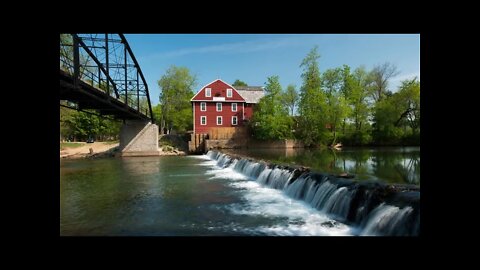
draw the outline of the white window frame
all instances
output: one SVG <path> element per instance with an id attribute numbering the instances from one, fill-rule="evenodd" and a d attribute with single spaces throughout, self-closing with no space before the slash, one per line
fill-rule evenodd
<path id="1" fill-rule="evenodd" d="M 237 116 L 232 116 L 231 123 L 232 125 L 238 125 L 238 120 Z M 234 123 L 233 119 L 234 120 L 235 118 L 236 122 L 235 120 L 236 123 L 234 124 Z"/>
<path id="2" fill-rule="evenodd" d="M 204 126 L 207 125 L 207 116 L 201 116 L 200 119 L 200 125 Z M 202 122 L 203 117 L 205 119 L 205 123 L 203 125 Z"/>
<path id="3" fill-rule="evenodd" d="M 205 88 L 205 97 L 211 97 L 211 88 Z"/>
<path id="4" fill-rule="evenodd" d="M 200 111 L 204 111 L 203 112 L 207 111 L 207 109 L 206 102 L 201 102 L 200 105 Z M 204 110 L 202 110 L 202 105 L 204 105 Z"/>
<path id="5" fill-rule="evenodd" d="M 222 112 L 223 106 L 221 102 L 217 102 L 216 105 L 216 111 L 218 112 Z M 220 111 L 218 105 L 220 104 Z"/>
<path id="6" fill-rule="evenodd" d="M 216 125 L 223 125 L 223 117 L 221 116 L 217 116 L 216 123 Z M 219 118 L 221 123 L 219 124 L 218 122 Z"/>
<path id="7" fill-rule="evenodd" d="M 231 88 L 227 88 L 227 97 L 231 97 L 229 98 L 233 97 L 233 90 Z"/>
<path id="8" fill-rule="evenodd" d="M 242 120 L 245 120 L 245 103 L 242 103 Z"/>
<path id="9" fill-rule="evenodd" d="M 238 108 L 238 104 L 236 103 L 232 103 L 231 104 L 231 111 L 233 112 L 237 112 Z M 234 108 L 234 104 L 235 104 L 235 111 Z"/>

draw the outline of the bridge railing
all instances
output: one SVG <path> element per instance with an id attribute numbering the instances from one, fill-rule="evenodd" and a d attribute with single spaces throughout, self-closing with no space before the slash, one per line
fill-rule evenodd
<path id="1" fill-rule="evenodd" d="M 147 83 L 135 57 L 126 39 L 123 34 L 60 34 L 60 69 L 72 75 L 76 84 L 80 80 L 106 93 L 112 97 L 122 102 L 127 106 L 145 115 L 154 121 Z"/>

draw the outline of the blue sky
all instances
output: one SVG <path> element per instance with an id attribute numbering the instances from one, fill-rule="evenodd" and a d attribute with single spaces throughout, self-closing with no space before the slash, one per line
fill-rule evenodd
<path id="1" fill-rule="evenodd" d="M 232 84 L 237 78 L 252 86 L 264 86 L 267 78 L 274 75 L 278 75 L 283 89 L 289 84 L 295 84 L 298 91 L 302 83 L 301 76 L 302 70 L 299 66 L 302 60 L 315 45 L 319 46 L 320 59 L 319 64 L 321 72 L 330 68 L 341 67 L 344 63 L 353 68 L 363 65 L 369 70 L 374 66 L 388 61 L 396 65 L 400 72 L 390 83 L 390 90 L 396 91 L 400 81 L 416 76 L 420 79 L 420 34 L 414 34 L 125 34 L 127 39 L 138 61 L 146 79 L 149 87 L 152 105 L 158 104 L 160 90 L 157 82 L 171 65 L 188 67 L 192 73 L 197 76 L 197 85 L 194 92 L 198 91 L 204 85 L 218 78 Z"/>

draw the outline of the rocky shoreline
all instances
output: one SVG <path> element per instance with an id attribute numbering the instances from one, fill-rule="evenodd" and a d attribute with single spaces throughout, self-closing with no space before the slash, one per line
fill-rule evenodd
<path id="1" fill-rule="evenodd" d="M 114 157 L 118 157 L 120 156 L 120 152 L 118 146 L 115 147 L 110 149 L 109 150 L 95 153 L 96 152 L 90 153 L 80 153 L 82 152 L 70 154 L 66 151 L 60 151 L 60 159 L 94 159 L 101 158 Z M 160 150 L 159 156 L 185 156 L 188 154 L 183 151 L 178 150 L 166 151 L 161 150 L 163 149 L 158 149 Z"/>

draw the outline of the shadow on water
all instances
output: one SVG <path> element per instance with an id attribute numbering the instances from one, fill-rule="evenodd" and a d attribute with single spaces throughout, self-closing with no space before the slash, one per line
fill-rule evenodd
<path id="1" fill-rule="evenodd" d="M 281 149 L 237 149 L 229 151 L 222 151 L 250 156 L 251 157 L 269 160 L 275 163 L 300 165 L 309 167 L 313 170 L 326 173 L 337 174 L 345 172 L 350 174 L 354 174 L 356 180 L 367 180 L 382 181 L 388 183 L 392 183 L 413 184 L 420 185 L 420 147 L 393 147 L 371 148 L 355 148 L 345 148 L 339 151 L 328 149 L 303 149 L 299 148 Z"/>

